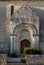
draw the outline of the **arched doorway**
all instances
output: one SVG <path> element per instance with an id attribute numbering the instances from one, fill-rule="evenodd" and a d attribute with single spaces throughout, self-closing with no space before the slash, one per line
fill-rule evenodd
<path id="1" fill-rule="evenodd" d="M 20 53 L 23 53 L 24 51 L 25 46 L 26 47 L 30 47 L 30 41 L 26 39 L 25 39 L 21 41 L 20 44 Z"/>

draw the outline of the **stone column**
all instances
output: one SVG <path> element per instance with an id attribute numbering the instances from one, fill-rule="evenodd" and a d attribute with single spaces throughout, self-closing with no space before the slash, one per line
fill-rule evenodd
<path id="1" fill-rule="evenodd" d="M 10 53 L 13 53 L 14 44 L 13 43 L 13 36 L 10 36 Z"/>
<path id="2" fill-rule="evenodd" d="M 35 42 L 33 42 L 32 44 L 31 42 L 31 47 L 34 48 L 35 48 Z"/>
<path id="3" fill-rule="evenodd" d="M 39 38 L 38 36 L 35 42 L 35 48 L 39 48 Z"/>
<path id="4" fill-rule="evenodd" d="M 14 42 L 13 40 L 14 44 L 14 52 L 17 52 L 17 43 L 16 36 L 14 36 Z"/>

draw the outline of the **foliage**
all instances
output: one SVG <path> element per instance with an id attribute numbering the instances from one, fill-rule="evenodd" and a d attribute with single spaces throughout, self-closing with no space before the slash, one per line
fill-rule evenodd
<path id="1" fill-rule="evenodd" d="M 22 59 L 21 60 L 22 63 L 26 63 L 26 59 L 24 58 Z"/>
<path id="2" fill-rule="evenodd" d="M 10 57 L 16 57 L 14 58 L 18 57 L 17 53 L 12 53 L 7 55 Z"/>
<path id="3" fill-rule="evenodd" d="M 38 55 L 42 54 L 42 53 L 41 49 L 35 48 L 24 48 L 24 56 L 28 55 L 29 54 L 36 54 L 34 55 L 38 54 Z"/>

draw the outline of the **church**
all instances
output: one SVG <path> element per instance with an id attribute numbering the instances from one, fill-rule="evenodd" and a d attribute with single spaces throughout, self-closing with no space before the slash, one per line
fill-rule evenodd
<path id="1" fill-rule="evenodd" d="M 23 53 L 24 52 L 24 48 L 26 47 L 35 48 L 39 48 L 43 50 L 43 54 L 44 52 L 44 44 L 43 40 L 44 36 L 42 39 L 41 41 L 42 34 L 40 33 L 41 29 L 40 28 L 43 26 L 41 24 L 43 24 L 44 24 L 44 23 L 39 24 L 41 23 L 40 22 L 43 20 L 41 19 L 40 21 L 40 16 L 43 14 L 40 14 L 38 16 L 38 13 L 34 13 L 38 11 L 39 13 L 41 12 L 37 10 L 37 11 L 33 12 L 35 11 L 29 6 L 29 3 L 27 4 L 15 5 L 14 3 L 10 4 L 11 3 L 8 4 L 4 4 L 4 6 L 1 5 L 0 10 L 0 15 L 1 13 L 0 18 L 0 22 L 1 24 L 0 29 L 1 27 L 0 32 L 1 30 L 0 35 L 0 51 L 2 51 L 8 53 L 8 52 L 12 53 L 16 52 L 17 53 Z M 39 26 L 41 25 L 41 27 Z"/>
<path id="2" fill-rule="evenodd" d="M 38 48 L 38 45 L 39 45 L 39 37 L 35 35 L 39 35 L 39 17 L 35 14 L 32 11 L 28 6 L 24 5 L 23 6 L 22 5 L 20 9 L 17 10 L 14 15 L 14 6 L 13 5 L 11 5 L 11 10 L 12 11 L 11 14 L 13 17 L 11 17 L 11 20 L 13 20 L 17 23 L 15 23 L 15 26 L 12 32 L 12 34 L 10 35 L 10 47 L 11 48 L 10 51 L 11 53 L 13 52 L 16 51 L 16 52 L 19 52 L 22 53 L 25 47 L 33 47 L 36 48 L 37 47 Z M 15 17 L 13 18 L 13 17 Z M 15 19 L 15 20 L 14 19 Z"/>

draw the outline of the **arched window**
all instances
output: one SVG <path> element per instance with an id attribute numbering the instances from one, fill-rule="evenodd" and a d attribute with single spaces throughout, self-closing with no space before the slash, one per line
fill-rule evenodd
<path id="1" fill-rule="evenodd" d="M 12 4 L 11 9 L 11 17 L 13 15 L 14 11 L 14 6 Z"/>

